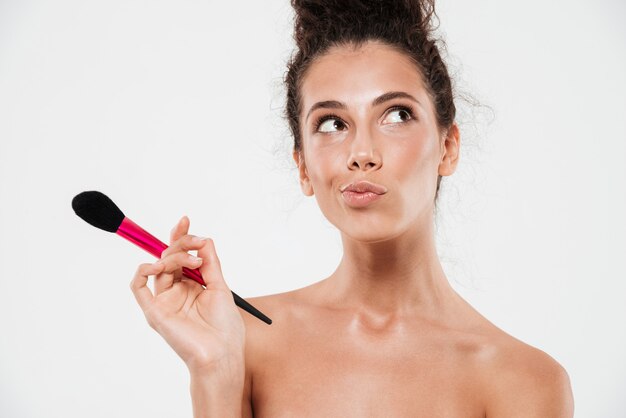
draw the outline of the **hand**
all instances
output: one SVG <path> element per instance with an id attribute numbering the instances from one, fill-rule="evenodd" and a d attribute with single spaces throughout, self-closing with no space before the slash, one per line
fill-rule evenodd
<path id="1" fill-rule="evenodd" d="M 220 264 L 212 239 L 208 238 L 202 240 L 188 234 L 189 220 L 185 215 L 171 231 L 170 246 L 161 254 L 161 260 L 154 264 L 146 263 L 139 266 L 130 286 L 150 326 L 158 332 L 183 360 L 192 372 L 208 369 L 214 370 L 223 366 L 229 369 L 244 366 L 245 328 L 243 320 L 234 302 L 232 294 L 223 277 Z M 206 290 L 199 283 L 182 275 L 182 266 L 192 269 L 199 268 L 206 286 Z M 154 295 L 147 285 L 148 277 L 155 274 Z M 201 260 L 193 260 L 189 250 L 197 250 Z"/>

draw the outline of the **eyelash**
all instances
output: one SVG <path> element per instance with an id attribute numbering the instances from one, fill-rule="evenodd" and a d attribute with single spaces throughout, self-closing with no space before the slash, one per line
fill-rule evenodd
<path id="1" fill-rule="evenodd" d="M 341 120 L 340 116 L 330 113 L 332 114 L 327 114 L 323 115 L 316 120 L 314 127 L 315 131 L 317 132 L 321 124 L 327 120 L 332 119 L 336 119 Z M 397 105 L 392 107 L 388 109 L 388 112 L 396 110 L 402 110 L 406 111 L 409 115 L 411 119 L 414 119 L 414 113 L 412 108 L 408 106 L 401 105 Z"/>

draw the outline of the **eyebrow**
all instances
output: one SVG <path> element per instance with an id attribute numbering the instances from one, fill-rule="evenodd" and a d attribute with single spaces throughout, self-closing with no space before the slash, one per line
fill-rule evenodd
<path id="1" fill-rule="evenodd" d="M 379 105 L 387 101 L 398 98 L 404 98 L 409 99 L 415 102 L 421 106 L 421 104 L 416 98 L 409 94 L 405 92 L 399 91 L 391 91 L 383 94 L 379 96 L 372 101 L 371 106 L 374 107 Z M 305 121 L 306 122 L 313 111 L 320 108 L 325 108 L 342 109 L 346 111 L 347 107 L 345 103 L 334 100 L 327 100 L 318 102 L 311 106 L 307 114 Z"/>

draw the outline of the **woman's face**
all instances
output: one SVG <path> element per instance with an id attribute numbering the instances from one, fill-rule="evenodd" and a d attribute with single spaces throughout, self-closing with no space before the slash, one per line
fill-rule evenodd
<path id="1" fill-rule="evenodd" d="M 300 118 L 303 154 L 293 153 L 299 168 L 301 186 L 306 196 L 315 195 L 320 208 L 328 220 L 345 234 L 360 241 L 375 242 L 390 239 L 411 228 L 421 228 L 431 221 L 438 175 L 452 175 L 456 166 L 458 151 L 458 129 L 454 124 L 446 141 L 440 139 L 433 106 L 416 68 L 409 58 L 384 44 L 370 41 L 355 51 L 350 47 L 336 47 L 317 59 L 309 68 L 302 85 L 302 111 Z M 388 191 L 366 206 L 358 207 L 345 200 L 341 190 L 343 186 L 362 179 L 383 186 Z"/>

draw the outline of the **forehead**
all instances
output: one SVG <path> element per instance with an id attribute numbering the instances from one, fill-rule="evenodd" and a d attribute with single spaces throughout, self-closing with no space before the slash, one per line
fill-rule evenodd
<path id="1" fill-rule="evenodd" d="M 376 97 L 388 91 L 404 91 L 416 97 L 424 107 L 429 106 L 428 94 L 418 69 L 408 56 L 387 45 L 370 41 L 358 49 L 348 46 L 334 47 L 314 61 L 309 68 L 304 78 L 301 86 L 302 108 L 301 116 L 305 115 L 314 103 L 325 100 L 338 100 L 344 102 L 349 106 L 368 105 Z"/>

